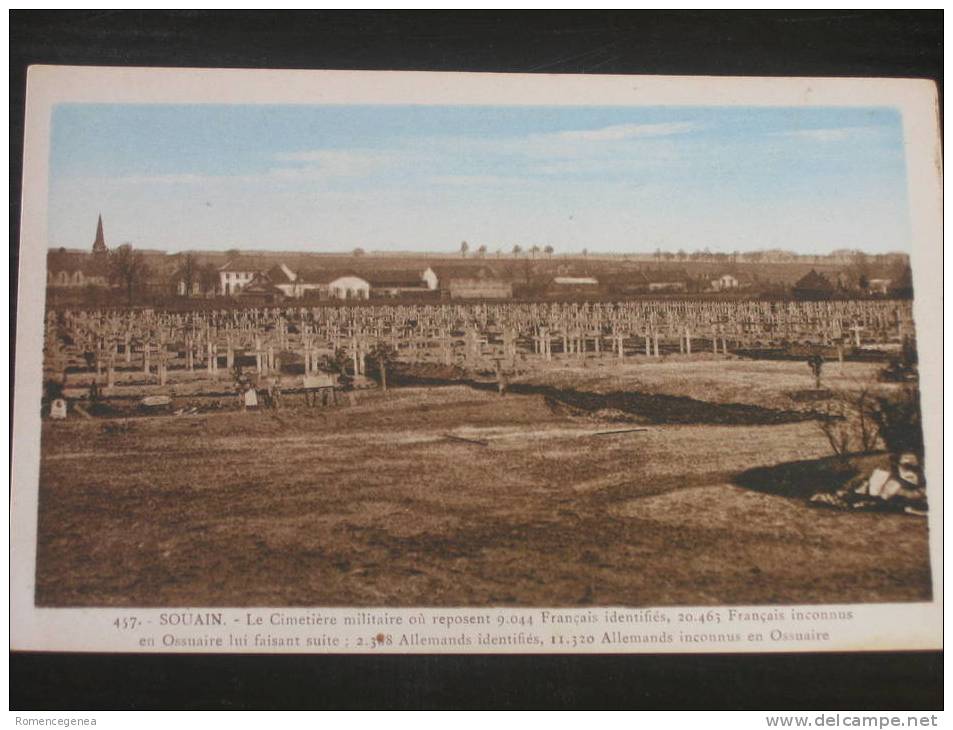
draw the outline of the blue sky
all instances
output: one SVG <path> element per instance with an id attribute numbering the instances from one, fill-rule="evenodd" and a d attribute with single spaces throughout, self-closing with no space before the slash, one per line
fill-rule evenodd
<path id="1" fill-rule="evenodd" d="M 901 119 L 896 110 L 821 108 L 557 107 L 60 105 L 54 110 L 51 142 L 49 226 L 50 245 L 83 248 L 92 244 L 97 213 L 102 213 L 108 243 L 169 250 L 245 248 L 310 251 L 391 250 L 454 251 L 462 240 L 493 251 L 552 245 L 559 254 L 577 251 L 634 252 L 707 248 L 724 251 L 782 247 L 809 253 L 856 247 L 872 252 L 909 251 L 910 239 Z"/>

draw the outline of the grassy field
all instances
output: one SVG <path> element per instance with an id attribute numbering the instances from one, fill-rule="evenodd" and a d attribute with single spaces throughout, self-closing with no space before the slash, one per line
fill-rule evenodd
<path id="1" fill-rule="evenodd" d="M 629 426 L 597 413 L 568 412 L 541 395 L 505 395 L 460 386 L 394 389 L 387 395 L 362 393 L 356 406 L 309 410 L 293 403 L 279 412 L 230 412 L 128 419 L 128 430 L 114 433 L 103 419 L 46 422 L 43 428 L 36 600 L 44 606 L 294 605 L 435 606 L 478 605 L 644 605 L 901 601 L 928 599 L 930 593 L 926 520 L 902 515 L 822 511 L 772 485 L 772 469 L 797 462 L 804 487 L 829 487 L 822 466 L 830 448 L 811 420 L 766 426 L 646 423 L 644 432 L 595 435 Z M 712 382 L 689 393 L 713 402 L 770 402 L 765 388 L 775 388 L 774 406 L 780 408 L 778 389 L 810 385 L 804 363 L 743 363 L 714 369 L 700 361 Z M 603 392 L 631 386 L 678 392 L 692 369 L 678 364 L 667 380 L 656 371 L 549 374 L 550 381 Z M 758 482 L 745 478 L 760 467 Z"/>

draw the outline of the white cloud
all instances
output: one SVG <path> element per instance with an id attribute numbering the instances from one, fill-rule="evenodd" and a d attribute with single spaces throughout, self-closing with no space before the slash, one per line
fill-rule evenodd
<path id="1" fill-rule="evenodd" d="M 587 141 L 592 142 L 615 141 L 638 138 L 655 137 L 662 137 L 685 134 L 700 130 L 703 126 L 695 122 L 669 122 L 650 124 L 627 124 L 613 125 L 595 129 L 581 130 L 568 130 L 541 136 L 570 141 Z"/>
<path id="2" fill-rule="evenodd" d="M 375 173 L 398 162 L 400 157 L 395 151 L 359 149 L 313 149 L 277 154 L 274 159 L 281 162 L 304 163 L 311 165 L 311 169 L 320 171 L 327 176 L 362 177 Z"/>
<path id="3" fill-rule="evenodd" d="M 482 148 L 493 154 L 504 154 L 536 160 L 583 159 L 598 160 L 601 164 L 624 158 L 634 161 L 656 160 L 662 157 L 669 158 L 680 156 L 679 148 L 680 138 L 702 129 L 704 125 L 694 122 L 685 121 L 653 124 L 622 124 L 589 129 L 563 130 L 501 139 L 469 140 L 461 143 L 475 150 Z"/>
<path id="4" fill-rule="evenodd" d="M 818 142 L 835 142 L 867 136 L 877 131 L 876 127 L 840 127 L 833 128 L 805 129 L 771 133 L 770 136 L 774 136 L 801 139 Z"/>
<path id="5" fill-rule="evenodd" d="M 360 150 L 337 150 L 319 149 L 293 152 L 275 155 L 273 159 L 286 164 L 258 172 L 230 174 L 204 174 L 186 173 L 140 174 L 120 176 L 109 179 L 111 183 L 150 185 L 184 185 L 205 186 L 226 183 L 256 184 L 261 183 L 317 181 L 337 177 L 368 177 L 396 164 L 401 160 L 401 156 L 394 151 Z M 99 178 L 86 178 L 91 183 L 108 182 Z"/>

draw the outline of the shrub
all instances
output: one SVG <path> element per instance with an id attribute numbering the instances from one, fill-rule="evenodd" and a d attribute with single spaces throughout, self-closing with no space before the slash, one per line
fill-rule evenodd
<path id="1" fill-rule="evenodd" d="M 835 455 L 843 458 L 852 453 L 864 453 L 876 450 L 880 444 L 891 454 L 914 452 L 922 461 L 923 447 L 919 394 L 916 387 L 905 387 L 897 391 L 878 391 L 868 386 L 857 390 L 837 393 L 829 404 L 823 418 L 818 422 L 818 426 L 827 439 Z"/>
<path id="2" fill-rule="evenodd" d="M 871 416 L 877 426 L 879 435 L 888 451 L 894 454 L 909 452 L 916 454 L 922 463 L 923 455 L 923 435 L 919 392 L 916 386 L 906 386 L 893 393 L 877 395 L 874 399 L 874 406 L 871 411 Z"/>
<path id="3" fill-rule="evenodd" d="M 849 453 L 874 451 L 877 447 L 879 438 L 878 427 L 873 415 L 876 404 L 876 397 L 870 387 L 863 387 L 856 391 L 844 391 L 836 393 L 828 405 L 824 417 L 817 424 L 827 439 L 835 455 L 845 458 Z"/>

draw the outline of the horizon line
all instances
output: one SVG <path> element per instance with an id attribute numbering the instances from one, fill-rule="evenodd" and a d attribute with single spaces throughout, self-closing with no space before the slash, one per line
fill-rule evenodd
<path id="1" fill-rule="evenodd" d="M 201 254 L 226 255 L 233 252 L 240 256 L 251 254 L 271 256 L 336 256 L 356 258 L 369 257 L 443 257 L 457 259 L 524 258 L 533 254 L 531 248 L 522 248 L 518 255 L 512 249 L 488 251 L 481 255 L 471 250 L 464 257 L 460 251 L 362 250 L 360 254 L 355 254 L 353 249 L 349 251 L 325 251 L 285 249 L 277 250 L 246 248 L 214 249 L 164 249 L 132 246 L 136 251 L 168 255 Z M 834 258 L 858 253 L 876 257 L 902 256 L 909 257 L 909 253 L 899 250 L 872 252 L 861 249 L 834 249 L 824 253 L 802 253 L 790 249 L 768 248 L 731 251 L 710 251 L 703 253 L 703 257 L 734 256 L 744 257 L 753 254 L 781 254 L 813 258 Z M 684 251 L 686 258 L 698 253 L 700 249 L 686 250 L 659 249 L 655 251 L 629 251 L 619 252 L 583 250 L 572 252 L 560 252 L 546 253 L 540 248 L 536 257 L 542 259 L 565 258 L 592 258 L 599 257 L 618 258 L 631 256 L 650 257 L 654 258 L 658 255 L 678 255 L 678 251 Z M 91 249 L 59 246 L 48 246 L 47 251 L 92 254 Z M 112 250 L 131 243 L 125 242 L 108 248 Z"/>

